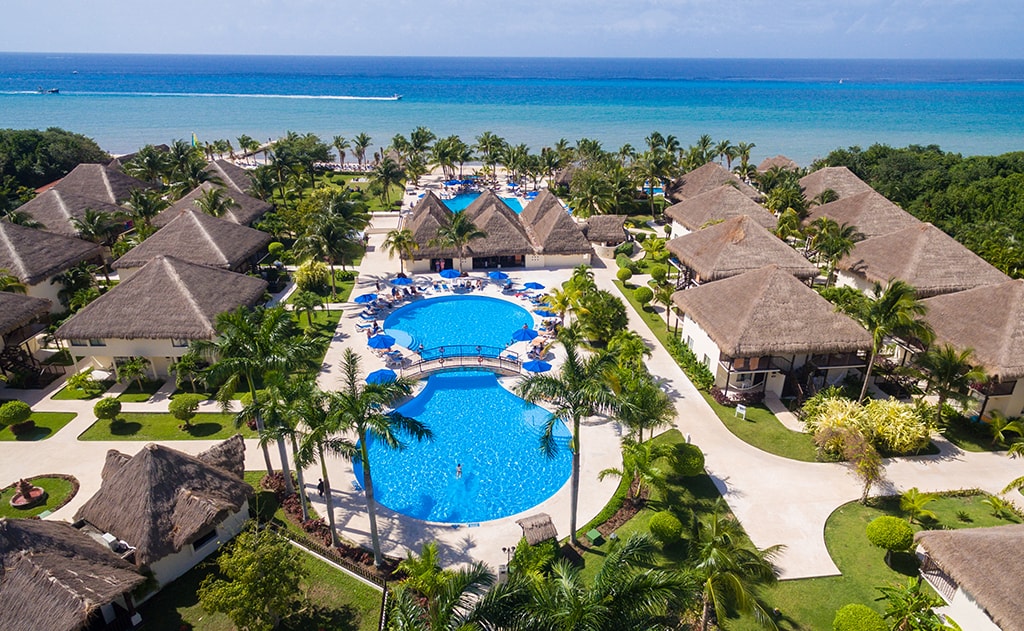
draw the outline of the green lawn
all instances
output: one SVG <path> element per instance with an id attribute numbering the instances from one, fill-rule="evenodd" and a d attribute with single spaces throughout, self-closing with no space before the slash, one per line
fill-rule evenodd
<path id="1" fill-rule="evenodd" d="M 0 429 L 0 441 L 33 441 L 44 440 L 57 432 L 77 416 L 75 413 L 33 412 L 29 420 L 35 421 L 35 430 L 31 433 L 19 436 L 15 436 L 8 426 Z"/>
<path id="2" fill-rule="evenodd" d="M 191 422 L 193 429 L 189 432 L 179 429 L 180 422 L 168 413 L 122 413 L 116 423 L 105 421 L 97 421 L 77 438 L 87 441 L 134 440 L 156 441 L 197 439 L 210 440 L 226 439 L 239 432 L 246 438 L 255 437 L 255 432 L 244 425 L 239 428 L 235 427 L 233 413 L 199 413 Z"/>
<path id="3" fill-rule="evenodd" d="M 117 398 L 123 402 L 145 402 L 163 386 L 164 380 L 144 380 L 140 389 L 138 382 L 133 381 Z"/>
<path id="4" fill-rule="evenodd" d="M 381 595 L 377 590 L 314 557 L 304 554 L 303 558 L 307 574 L 302 586 L 313 607 L 283 622 L 279 628 L 287 630 L 328 629 L 340 631 L 375 631 L 379 620 Z M 236 629 L 225 615 L 207 613 L 198 602 L 197 591 L 203 579 L 216 571 L 216 554 L 182 576 L 140 607 L 146 629 L 150 631 L 179 631 L 185 627 L 199 631 L 232 631 Z"/>
<path id="5" fill-rule="evenodd" d="M 35 486 L 41 486 L 48 492 L 47 500 L 41 505 L 28 509 L 23 510 L 12 507 L 9 502 L 16 492 L 16 488 L 12 487 L 0 493 L 0 517 L 15 518 L 23 518 L 36 516 L 47 510 L 54 510 L 70 498 L 73 486 L 69 480 L 57 477 L 37 477 L 28 480 Z"/>
<path id="6" fill-rule="evenodd" d="M 751 445 L 769 453 L 783 457 L 806 462 L 815 462 L 817 451 L 811 435 L 806 433 L 793 431 L 783 425 L 772 412 L 762 405 L 748 405 L 745 419 L 736 416 L 735 408 L 720 405 L 707 393 L 702 393 L 705 399 L 728 429 L 737 437 Z"/>
<path id="7" fill-rule="evenodd" d="M 966 419 L 947 419 L 943 418 L 945 427 L 940 431 L 944 437 L 960 449 L 969 452 L 1006 451 L 1006 447 L 997 444 L 993 445 L 991 434 L 987 431 L 987 425 L 983 423 L 972 423 Z"/>
<path id="8" fill-rule="evenodd" d="M 98 381 L 92 390 L 83 390 L 66 386 L 51 397 L 55 400 L 89 400 L 98 398 L 114 385 L 114 381 Z"/>

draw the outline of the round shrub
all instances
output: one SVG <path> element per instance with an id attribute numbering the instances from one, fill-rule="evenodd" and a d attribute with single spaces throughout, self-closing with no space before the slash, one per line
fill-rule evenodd
<path id="1" fill-rule="evenodd" d="M 838 610 L 833 622 L 833 631 L 886 631 L 890 628 L 881 615 L 866 605 L 855 603 L 844 606 Z"/>
<path id="2" fill-rule="evenodd" d="M 627 267 L 621 267 L 616 273 L 618 280 L 624 283 L 628 282 L 633 276 L 633 272 Z"/>
<path id="3" fill-rule="evenodd" d="M 15 400 L 0 405 L 0 426 L 12 425 L 24 422 L 30 418 L 32 412 L 31 408 L 27 403 Z"/>
<path id="4" fill-rule="evenodd" d="M 634 292 L 634 297 L 641 305 L 645 307 L 653 300 L 654 294 L 652 288 L 645 286 L 640 286 Z"/>
<path id="5" fill-rule="evenodd" d="M 635 239 L 637 243 L 643 243 L 647 239 L 648 235 L 646 231 L 641 231 L 634 234 Z"/>
<path id="6" fill-rule="evenodd" d="M 656 282 L 660 283 L 664 282 L 667 277 L 669 271 L 667 266 L 659 263 L 660 264 L 655 264 L 650 267 L 650 273 L 652 277 Z"/>
<path id="7" fill-rule="evenodd" d="M 671 235 L 672 231 L 672 226 L 671 224 L 667 224 L 663 226 L 663 231 L 666 236 L 667 237 Z"/>
<path id="8" fill-rule="evenodd" d="M 313 260 L 309 260 L 301 264 L 297 269 L 295 273 L 295 280 L 298 290 L 305 291 L 322 292 L 326 290 L 329 280 L 329 275 L 327 266 L 322 262 Z"/>
<path id="9" fill-rule="evenodd" d="M 104 397 L 98 401 L 94 406 L 94 413 L 98 420 L 116 420 L 121 411 L 121 403 L 117 398 L 111 397 Z"/>
<path id="10" fill-rule="evenodd" d="M 268 254 L 276 260 L 280 260 L 282 254 L 285 250 L 285 247 L 283 243 L 275 241 L 268 244 Z"/>
<path id="11" fill-rule="evenodd" d="M 690 443 L 680 443 L 674 447 L 672 458 L 674 468 L 677 474 L 688 477 L 700 475 L 704 473 L 705 458 L 703 453 L 697 445 Z"/>
<path id="12" fill-rule="evenodd" d="M 665 510 L 657 513 L 651 517 L 648 526 L 653 536 L 664 545 L 669 545 L 676 542 L 680 539 L 682 532 L 682 522 L 670 511 Z"/>
<path id="13" fill-rule="evenodd" d="M 168 411 L 176 419 L 182 421 L 187 425 L 195 416 L 198 410 L 200 403 L 206 399 L 203 395 L 195 394 L 181 394 L 174 397 L 170 402 L 168 406 Z"/>
<path id="14" fill-rule="evenodd" d="M 866 536 L 873 545 L 885 549 L 889 553 L 909 550 L 913 544 L 914 531 L 908 522 L 903 519 L 893 516 L 880 516 L 871 521 L 866 528 Z"/>

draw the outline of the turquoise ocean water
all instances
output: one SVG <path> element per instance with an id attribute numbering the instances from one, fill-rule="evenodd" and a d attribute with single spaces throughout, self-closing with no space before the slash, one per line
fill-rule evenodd
<path id="1" fill-rule="evenodd" d="M 369 133 L 376 147 L 423 124 L 440 136 L 457 133 L 467 141 L 487 130 L 537 150 L 560 139 L 597 138 L 610 150 L 627 143 L 640 148 L 650 131 L 676 135 L 685 146 L 707 132 L 714 138 L 756 143 L 755 160 L 781 152 L 804 164 L 836 147 L 884 142 L 892 145 L 933 144 L 966 154 L 992 154 L 1024 148 L 1024 61 L 743 60 L 422 58 L 22 54 L 0 53 L 0 127 L 27 128 L 63 127 L 94 137 L 106 150 L 117 153 L 196 134 L 203 140 L 249 135 L 264 141 L 290 130 L 318 133 L 323 139 Z M 37 94 L 36 89 L 59 88 L 60 94 Z M 399 102 L 376 98 L 401 94 Z"/>

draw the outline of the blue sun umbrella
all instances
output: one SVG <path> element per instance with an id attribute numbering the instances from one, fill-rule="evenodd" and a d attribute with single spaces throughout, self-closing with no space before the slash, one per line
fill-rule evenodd
<path id="1" fill-rule="evenodd" d="M 493 280 L 505 280 L 509 278 L 508 274 L 505 273 L 499 270 L 493 271 L 488 274 L 488 277 Z"/>
<path id="2" fill-rule="evenodd" d="M 525 289 L 537 290 L 541 290 L 545 288 L 545 285 L 535 282 L 528 282 L 524 284 Z"/>
<path id="3" fill-rule="evenodd" d="M 538 360 L 532 360 L 522 364 L 522 368 L 528 371 L 537 373 L 549 371 L 552 367 L 550 363 Z"/>
<path id="4" fill-rule="evenodd" d="M 375 349 L 382 349 L 391 348 L 396 342 L 395 338 L 389 335 L 383 334 L 378 334 L 368 339 L 368 346 Z"/>
<path id="5" fill-rule="evenodd" d="M 515 341 L 528 341 L 532 340 L 538 336 L 538 332 L 532 329 L 528 328 L 520 328 L 515 331 L 512 335 L 512 339 Z"/>
<path id="6" fill-rule="evenodd" d="M 532 312 L 542 317 L 555 317 L 557 314 L 554 312 L 547 309 L 539 308 L 541 309 L 536 309 Z"/>
<path id="7" fill-rule="evenodd" d="M 397 277 L 390 280 L 391 284 L 397 286 L 408 286 L 413 284 L 413 279 L 408 277 Z"/>
<path id="8" fill-rule="evenodd" d="M 377 299 L 377 294 L 373 293 L 365 294 L 359 296 L 354 299 L 354 302 L 358 304 L 365 304 L 373 302 Z"/>
<path id="9" fill-rule="evenodd" d="M 379 384 L 396 381 L 397 375 L 393 370 L 387 369 L 380 369 L 369 374 L 366 378 L 366 382 L 369 384 Z"/>
<path id="10" fill-rule="evenodd" d="M 444 278 L 449 279 L 457 278 L 461 276 L 461 272 L 457 270 L 452 268 L 448 268 L 441 271 L 440 276 Z"/>
<path id="11" fill-rule="evenodd" d="M 463 183 L 462 182 L 461 180 L 452 179 L 454 180 L 449 180 L 444 182 L 445 187 L 446 186 L 457 186 Z"/>

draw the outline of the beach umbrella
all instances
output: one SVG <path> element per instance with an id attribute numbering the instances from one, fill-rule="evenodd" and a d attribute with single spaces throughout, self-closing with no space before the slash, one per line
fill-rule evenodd
<path id="1" fill-rule="evenodd" d="M 444 278 L 449 279 L 457 278 L 461 276 L 461 272 L 453 268 L 449 268 L 441 271 L 440 276 Z"/>
<path id="2" fill-rule="evenodd" d="M 392 382 L 397 379 L 397 375 L 393 370 L 387 369 L 380 369 L 369 374 L 366 378 L 366 382 L 369 384 L 378 384 Z"/>
<path id="3" fill-rule="evenodd" d="M 538 336 L 538 332 L 529 328 L 519 328 L 512 335 L 512 339 L 515 341 L 528 341 L 532 340 Z"/>
<path id="4" fill-rule="evenodd" d="M 505 273 L 499 270 L 493 271 L 488 274 L 488 277 L 493 280 L 505 280 L 509 278 L 508 274 Z"/>
<path id="5" fill-rule="evenodd" d="M 397 286 L 408 286 L 413 284 L 413 279 L 409 277 L 397 277 L 390 280 L 391 284 Z"/>
<path id="6" fill-rule="evenodd" d="M 528 282 L 523 286 L 527 289 L 536 290 L 541 290 L 545 288 L 545 286 L 539 283 L 535 282 Z"/>
<path id="7" fill-rule="evenodd" d="M 522 368 L 528 371 L 537 373 L 549 371 L 552 367 L 551 363 L 539 360 L 531 360 L 522 364 Z"/>
<path id="8" fill-rule="evenodd" d="M 532 311 L 536 314 L 542 317 L 554 317 L 558 314 L 547 309 L 540 308 Z"/>
<path id="9" fill-rule="evenodd" d="M 531 343 L 533 347 L 543 347 L 547 343 L 547 339 L 540 337 L 536 337 L 538 338 L 533 339 L 532 343 Z"/>
<path id="10" fill-rule="evenodd" d="M 354 302 L 358 304 L 367 304 L 373 302 L 377 299 L 377 294 L 373 293 L 365 294 L 359 296 L 354 299 Z"/>
<path id="11" fill-rule="evenodd" d="M 382 349 L 391 348 L 396 342 L 395 338 L 389 335 L 383 334 L 378 334 L 368 339 L 368 346 L 375 349 Z"/>
<path id="12" fill-rule="evenodd" d="M 454 180 L 449 180 L 444 182 L 445 187 L 446 186 L 458 186 L 462 184 L 462 180 L 452 179 Z"/>

